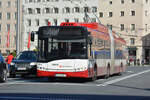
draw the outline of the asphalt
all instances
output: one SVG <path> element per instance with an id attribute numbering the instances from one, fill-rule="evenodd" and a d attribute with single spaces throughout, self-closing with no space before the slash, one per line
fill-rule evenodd
<path id="1" fill-rule="evenodd" d="M 101 77 L 97 80 L 93 82 L 89 81 L 90 80 L 76 79 L 58 79 L 52 82 L 48 82 L 47 78 L 39 78 L 31 77 L 23 79 L 19 77 L 17 78 L 9 78 L 7 82 L 8 83 L 4 83 L 0 84 L 0 100 L 150 100 L 150 85 L 149 87 L 150 81 L 150 66 L 129 66 L 126 71 L 120 75 L 122 76 L 114 75 L 107 79 L 105 79 Z"/>

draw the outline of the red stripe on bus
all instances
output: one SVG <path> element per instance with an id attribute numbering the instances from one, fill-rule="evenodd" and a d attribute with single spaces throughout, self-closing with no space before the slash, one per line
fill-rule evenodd
<path id="1" fill-rule="evenodd" d="M 67 78 L 68 77 L 74 77 L 85 78 L 89 78 L 88 71 L 88 70 L 83 71 L 79 72 L 59 72 L 49 71 L 45 71 L 37 70 L 37 76 L 40 77 L 55 77 L 56 74 L 65 74 Z"/>

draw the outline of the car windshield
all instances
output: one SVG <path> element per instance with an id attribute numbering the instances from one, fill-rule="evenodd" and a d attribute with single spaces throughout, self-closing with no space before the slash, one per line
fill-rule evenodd
<path id="1" fill-rule="evenodd" d="M 16 58 L 16 60 L 36 60 L 37 59 L 37 55 L 36 52 L 22 52 L 18 54 Z"/>

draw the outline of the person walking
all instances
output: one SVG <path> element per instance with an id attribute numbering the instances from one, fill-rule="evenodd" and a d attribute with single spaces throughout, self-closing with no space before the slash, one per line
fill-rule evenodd
<path id="1" fill-rule="evenodd" d="M 5 60 L 7 62 L 8 66 L 8 73 L 10 70 L 10 65 L 13 59 L 14 58 L 12 53 L 10 53 Z"/>

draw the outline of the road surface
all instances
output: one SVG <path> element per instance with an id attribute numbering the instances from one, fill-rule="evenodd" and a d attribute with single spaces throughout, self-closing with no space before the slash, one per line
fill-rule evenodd
<path id="1" fill-rule="evenodd" d="M 0 100 L 150 100 L 150 66 L 141 67 L 137 66 L 131 67 L 133 66 L 131 66 L 127 68 L 126 72 L 122 73 L 122 75 L 121 76 L 115 75 L 107 79 L 105 79 L 101 77 L 97 80 L 93 82 L 89 81 L 90 80 L 76 79 L 72 79 L 74 80 L 68 79 L 69 80 L 63 79 L 58 79 L 53 82 L 48 82 L 47 78 L 37 78 L 31 77 L 23 79 L 18 77 L 19 78 L 9 78 L 7 82 L 8 83 L 1 83 L 0 86 Z"/>

